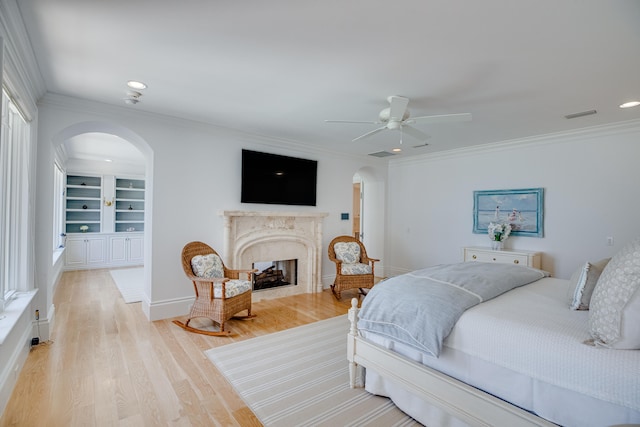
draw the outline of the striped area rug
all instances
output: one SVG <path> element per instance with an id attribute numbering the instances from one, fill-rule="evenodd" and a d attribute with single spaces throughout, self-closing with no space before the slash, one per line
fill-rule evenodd
<path id="1" fill-rule="evenodd" d="M 205 354 L 222 372 L 251 409 L 265 426 L 419 426 L 421 425 L 398 409 L 389 399 L 370 394 L 363 389 L 350 389 L 348 382 L 348 365 L 346 357 L 347 334 L 350 322 L 344 315 L 287 330 L 207 350 Z"/>

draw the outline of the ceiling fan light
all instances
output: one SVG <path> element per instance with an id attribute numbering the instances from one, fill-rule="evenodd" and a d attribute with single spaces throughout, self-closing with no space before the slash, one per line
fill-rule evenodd
<path id="1" fill-rule="evenodd" d="M 387 124 L 387 128 L 391 130 L 401 129 L 401 122 L 397 121 L 391 121 Z"/>

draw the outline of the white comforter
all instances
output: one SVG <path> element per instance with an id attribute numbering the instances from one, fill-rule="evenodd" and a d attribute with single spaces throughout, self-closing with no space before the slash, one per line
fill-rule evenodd
<path id="1" fill-rule="evenodd" d="M 444 372 L 533 411 L 552 421 L 569 426 L 599 426 L 627 423 L 640 423 L 640 350 L 614 350 L 589 346 L 583 343 L 590 338 L 588 330 L 588 311 L 570 311 L 567 297 L 568 281 L 547 277 L 534 283 L 512 290 L 494 299 L 471 308 L 462 315 L 444 343 L 441 357 L 437 359 L 410 347 L 391 342 L 385 337 L 374 337 L 365 333 L 367 338 Z M 394 398 L 389 385 L 380 385 L 376 375 L 371 371 L 373 382 L 367 370 L 367 390 Z M 414 413 L 405 406 L 405 410 L 418 419 Z M 421 410 L 422 403 L 412 407 Z"/>

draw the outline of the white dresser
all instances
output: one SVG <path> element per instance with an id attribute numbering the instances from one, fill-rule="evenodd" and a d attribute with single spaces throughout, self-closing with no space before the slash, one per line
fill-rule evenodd
<path id="1" fill-rule="evenodd" d="M 537 252 L 518 250 L 508 250 L 508 249 L 497 251 L 491 249 L 487 247 L 463 247 L 463 260 L 466 262 L 474 262 L 472 261 L 487 262 L 510 263 L 525 265 L 531 267 L 541 269 L 541 253 Z"/>

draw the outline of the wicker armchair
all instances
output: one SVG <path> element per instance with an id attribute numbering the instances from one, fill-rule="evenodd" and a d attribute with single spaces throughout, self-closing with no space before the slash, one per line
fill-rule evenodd
<path id="1" fill-rule="evenodd" d="M 349 289 L 358 288 L 362 294 L 364 289 L 369 289 L 373 287 L 374 283 L 374 264 L 380 259 L 368 258 L 364 245 L 358 240 L 350 236 L 345 235 L 334 238 L 330 243 L 328 249 L 328 258 L 336 264 L 336 277 L 334 283 L 331 287 L 333 293 L 337 299 L 341 299 L 341 292 Z"/>
<path id="2" fill-rule="evenodd" d="M 247 310 L 247 315 L 237 318 L 250 318 L 256 316 L 251 314 L 252 294 L 251 276 L 256 270 L 234 270 L 226 268 L 216 251 L 203 242 L 189 242 L 182 250 L 182 264 L 185 274 L 193 282 L 196 297 L 189 314 L 186 323 L 176 320 L 172 322 L 186 330 L 207 335 L 218 336 L 230 335 L 230 331 L 225 330 L 225 322 L 241 311 Z M 189 326 L 190 321 L 198 317 L 206 317 L 219 324 L 219 331 L 200 329 Z M 240 280 L 240 273 L 245 273 L 248 280 Z"/>

